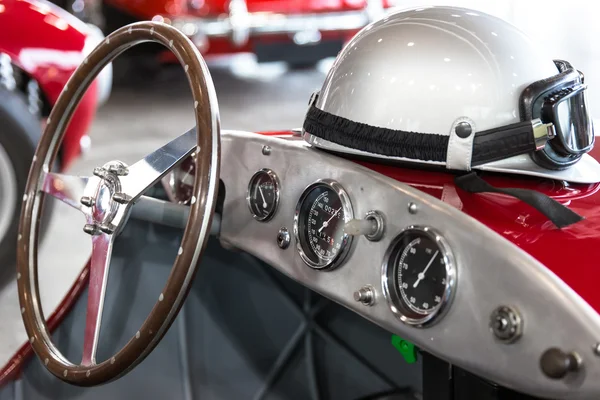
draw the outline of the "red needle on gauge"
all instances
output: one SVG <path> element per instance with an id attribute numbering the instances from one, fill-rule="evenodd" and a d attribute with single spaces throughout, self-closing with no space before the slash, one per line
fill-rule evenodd
<path id="1" fill-rule="evenodd" d="M 422 272 L 418 274 L 418 278 L 416 282 L 414 283 L 413 288 L 417 288 L 417 287 L 421 280 L 423 280 L 427 271 L 432 264 L 435 258 L 439 252 L 439 250 L 437 250 L 434 254 L 425 268 Z"/>
<path id="2" fill-rule="evenodd" d="M 342 207 L 339 208 L 339 209 L 335 211 L 329 219 L 323 223 L 322 227 L 318 230 L 319 234 L 325 227 L 327 227 L 329 223 L 337 214 L 341 209 Z"/>

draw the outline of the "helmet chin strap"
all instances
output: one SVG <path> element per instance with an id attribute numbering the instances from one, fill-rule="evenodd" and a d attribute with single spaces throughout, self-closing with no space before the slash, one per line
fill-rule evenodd
<path id="1" fill-rule="evenodd" d="M 563 228 L 585 219 L 584 218 L 560 203 L 546 195 L 542 193 L 532 190 L 517 188 L 498 188 L 491 185 L 485 181 L 474 172 L 472 172 L 455 178 L 455 185 L 459 188 L 469 193 L 500 193 L 514 197 L 524 202 L 537 210 L 544 215 L 559 228 Z"/>

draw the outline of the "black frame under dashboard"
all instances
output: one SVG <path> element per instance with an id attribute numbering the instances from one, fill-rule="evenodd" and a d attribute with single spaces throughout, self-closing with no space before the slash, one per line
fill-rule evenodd
<path id="1" fill-rule="evenodd" d="M 483 379 L 464 370 L 448 363 L 428 353 L 421 352 L 422 360 L 423 383 L 422 400 L 543 400 L 538 398 L 516 392 Z"/>

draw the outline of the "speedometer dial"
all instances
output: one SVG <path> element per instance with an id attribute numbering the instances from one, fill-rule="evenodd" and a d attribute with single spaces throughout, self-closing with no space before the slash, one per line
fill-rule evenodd
<path id="1" fill-rule="evenodd" d="M 404 322 L 415 325 L 421 325 L 431 322 L 441 314 L 453 295 L 456 273 L 452 255 L 445 243 L 443 237 L 428 227 L 411 227 L 399 235 L 391 244 L 385 258 L 383 278 L 383 289 L 393 312 Z"/>
<path id="2" fill-rule="evenodd" d="M 353 213 L 350 201 L 346 192 L 337 182 L 330 180 L 322 180 L 311 185 L 304 191 L 296 207 L 294 231 L 300 256 L 309 267 L 316 269 L 330 269 L 339 266 L 343 261 L 351 245 L 352 237 L 344 232 L 345 223 L 353 219 Z"/>

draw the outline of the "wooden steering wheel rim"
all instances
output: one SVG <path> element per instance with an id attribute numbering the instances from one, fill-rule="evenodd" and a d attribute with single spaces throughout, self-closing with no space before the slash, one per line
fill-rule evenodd
<path id="1" fill-rule="evenodd" d="M 216 202 L 219 179 L 220 151 L 220 125 L 216 95 L 208 69 L 196 47 L 183 33 L 166 24 L 154 22 L 141 22 L 126 26 L 110 34 L 81 64 L 66 85 L 49 117 L 30 170 L 21 214 L 17 248 L 17 283 L 22 316 L 29 340 L 35 352 L 49 371 L 63 381 L 80 386 L 92 386 L 102 384 L 123 376 L 143 360 L 155 347 L 171 325 L 188 293 L 199 260 L 206 246 Z M 37 269 L 37 241 L 40 219 L 40 208 L 45 194 L 41 191 L 42 179 L 55 159 L 68 122 L 87 89 L 101 70 L 121 53 L 135 45 L 144 42 L 156 42 L 162 44 L 174 53 L 184 68 L 192 91 L 196 124 L 197 150 L 194 194 L 190 208 L 190 214 L 179 251 L 164 289 L 141 328 L 116 355 L 100 363 L 89 365 L 80 365 L 69 362 L 60 352 L 53 343 L 45 321 L 40 300 Z"/>

